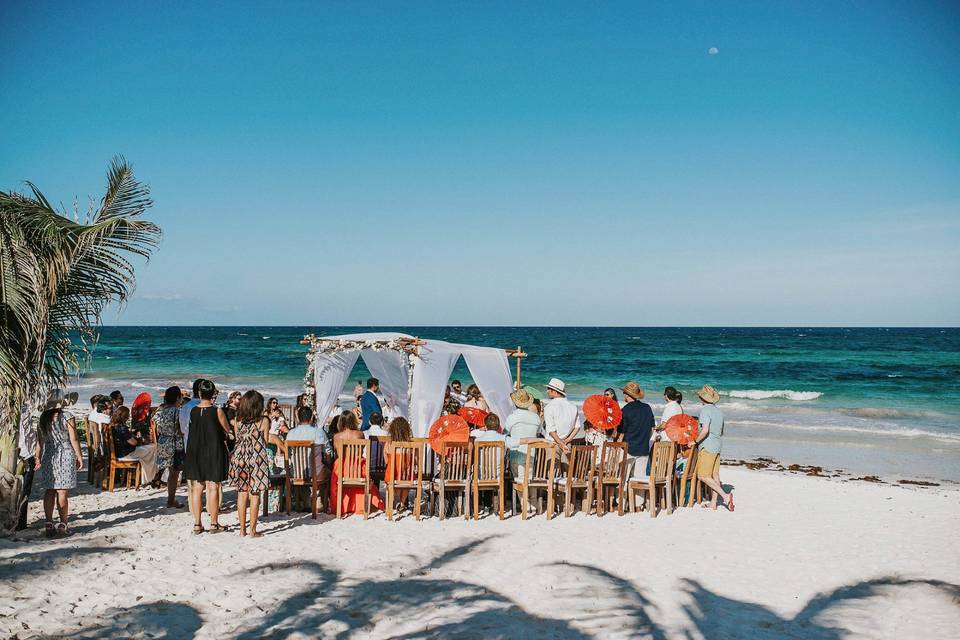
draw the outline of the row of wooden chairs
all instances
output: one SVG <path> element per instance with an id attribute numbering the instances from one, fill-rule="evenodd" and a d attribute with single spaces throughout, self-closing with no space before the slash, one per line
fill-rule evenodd
<path id="1" fill-rule="evenodd" d="M 553 517 L 558 496 L 562 496 L 562 509 L 566 517 L 571 515 L 578 500 L 582 511 L 589 513 L 595 503 L 598 517 L 614 509 L 622 516 L 628 505 L 631 511 L 637 512 L 636 494 L 644 494 L 650 515 L 654 517 L 662 510 L 672 514 L 675 505 L 688 506 L 701 501 L 701 484 L 696 476 L 697 449 L 688 452 L 683 474 L 677 479 L 674 472 L 678 450 L 672 442 L 657 442 L 652 449 L 650 474 L 644 479 L 628 479 L 627 444 L 611 442 L 604 443 L 597 456 L 597 447 L 590 445 L 574 445 L 565 461 L 560 459 L 559 451 L 552 443 L 536 442 L 527 445 L 522 475 L 513 479 L 512 504 L 515 515 L 519 497 L 521 519 L 527 519 L 532 499 L 545 494 L 547 520 Z M 371 483 L 385 481 L 387 490 L 385 511 L 388 519 L 393 519 L 397 491 L 414 491 L 414 517 L 420 520 L 425 492 L 429 494 L 429 511 L 445 518 L 447 492 L 461 493 L 464 517 L 469 518 L 471 505 L 474 519 L 479 517 L 481 492 L 496 492 L 498 517 L 503 519 L 507 466 L 506 448 L 502 442 L 447 443 L 444 454 L 435 456 L 426 439 L 417 438 L 407 442 L 394 442 L 384 436 L 340 442 L 337 453 L 340 463 L 337 488 L 337 505 L 341 507 L 344 488 L 364 487 L 364 518 L 369 514 Z M 310 486 L 311 513 L 316 517 L 318 498 L 326 493 L 313 472 L 314 450 L 311 441 L 287 442 L 288 462 L 285 481 L 288 513 L 292 487 Z M 343 517 L 339 507 L 337 517 Z"/>

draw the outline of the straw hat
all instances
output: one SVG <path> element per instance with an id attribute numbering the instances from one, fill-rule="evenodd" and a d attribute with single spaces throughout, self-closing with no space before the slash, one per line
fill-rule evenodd
<path id="1" fill-rule="evenodd" d="M 624 394 L 636 400 L 640 400 L 644 398 L 645 392 L 636 381 L 629 381 L 622 389 Z"/>
<path id="2" fill-rule="evenodd" d="M 524 389 L 520 388 L 509 395 L 516 407 L 523 409 L 529 408 L 533 403 L 533 399 L 529 393 Z"/>
<path id="3" fill-rule="evenodd" d="M 552 378 L 548 384 L 546 385 L 547 389 L 551 389 L 558 393 L 565 396 L 565 383 L 561 380 L 557 378 Z"/>
<path id="4" fill-rule="evenodd" d="M 709 385 L 704 385 L 696 394 L 704 401 L 711 404 L 719 401 L 720 395 L 715 388 Z"/>
<path id="5" fill-rule="evenodd" d="M 40 411 L 46 411 L 54 409 L 62 409 L 76 403 L 79 397 L 77 391 L 67 394 L 61 389 L 53 389 L 49 392 L 45 402 Z"/>

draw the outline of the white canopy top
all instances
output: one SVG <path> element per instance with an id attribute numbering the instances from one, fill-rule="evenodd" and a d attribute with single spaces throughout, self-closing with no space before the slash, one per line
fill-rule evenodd
<path id="1" fill-rule="evenodd" d="M 461 354 L 471 374 L 492 411 L 504 419 L 513 408 L 509 396 L 513 389 L 513 381 L 506 352 L 502 349 L 459 344 L 436 340 L 421 340 L 414 351 L 384 347 L 385 343 L 414 338 L 402 333 L 385 332 L 329 336 L 316 339 L 366 344 L 361 346 L 328 352 L 318 352 L 314 359 L 315 404 L 317 415 L 325 417 L 335 405 L 348 376 L 361 356 L 374 377 L 378 378 L 385 401 L 392 406 L 393 414 L 406 416 L 410 420 L 414 436 L 425 437 L 433 421 L 440 416 L 447 382 Z"/>

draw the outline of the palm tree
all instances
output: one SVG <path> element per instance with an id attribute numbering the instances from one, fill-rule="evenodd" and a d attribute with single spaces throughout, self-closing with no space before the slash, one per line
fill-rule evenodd
<path id="1" fill-rule="evenodd" d="M 140 217 L 152 204 L 148 187 L 134 178 L 131 165 L 122 157 L 115 157 L 110 165 L 106 190 L 99 207 L 89 213 L 85 222 L 77 222 L 57 213 L 37 187 L 28 181 L 29 194 L 0 191 L 0 530 L 12 531 L 16 523 L 16 511 L 20 490 L 20 480 L 15 474 L 19 421 L 23 404 L 37 402 L 47 389 L 63 386 L 69 374 L 80 371 L 89 357 L 89 346 L 95 341 L 103 310 L 111 303 L 125 303 L 135 287 L 133 255 L 147 259 L 160 242 L 160 227 Z"/>

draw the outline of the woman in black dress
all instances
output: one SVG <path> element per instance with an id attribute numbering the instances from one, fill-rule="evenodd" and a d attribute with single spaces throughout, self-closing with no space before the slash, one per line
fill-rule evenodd
<path id="1" fill-rule="evenodd" d="M 201 522 L 203 492 L 206 491 L 206 506 L 210 519 L 210 531 L 215 534 L 227 529 L 218 523 L 221 487 L 221 483 L 226 480 L 228 473 L 228 459 L 226 441 L 230 428 L 224 411 L 213 403 L 217 393 L 214 383 L 209 380 L 201 380 L 199 387 L 200 403 L 191 410 L 184 470 L 185 478 L 193 481 L 190 493 L 191 510 L 195 518 L 194 534 L 205 532 Z"/>

